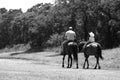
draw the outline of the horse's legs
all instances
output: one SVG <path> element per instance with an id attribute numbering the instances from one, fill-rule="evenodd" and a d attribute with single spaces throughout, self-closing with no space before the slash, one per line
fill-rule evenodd
<path id="1" fill-rule="evenodd" d="M 89 69 L 89 63 L 88 59 L 89 55 L 87 58 L 87 69 Z"/>
<path id="2" fill-rule="evenodd" d="M 95 70 L 97 68 L 98 60 L 98 59 L 95 55 L 96 60 L 96 64 L 94 68 Z"/>
<path id="3" fill-rule="evenodd" d="M 101 69 L 99 62 L 99 57 L 97 60 L 98 65 L 98 69 Z"/>
<path id="4" fill-rule="evenodd" d="M 99 57 L 96 57 L 96 64 L 94 69 L 98 68 L 97 67 L 97 64 L 99 69 L 101 68 L 99 62 Z"/>
<path id="5" fill-rule="evenodd" d="M 78 65 L 78 57 L 77 55 L 76 64 L 76 68 L 78 69 L 79 68 Z"/>
<path id="6" fill-rule="evenodd" d="M 69 68 L 69 62 L 70 58 L 68 54 L 68 63 L 67 68 Z"/>
<path id="7" fill-rule="evenodd" d="M 72 66 L 72 56 L 70 55 L 68 55 L 68 64 L 67 68 L 73 67 Z M 71 63 L 70 61 L 71 59 Z"/>
<path id="8" fill-rule="evenodd" d="M 77 53 L 73 55 L 74 57 L 75 62 L 76 60 L 76 68 L 78 69 L 79 68 L 78 65 L 78 54 Z"/>
<path id="9" fill-rule="evenodd" d="M 89 68 L 89 64 L 88 59 L 89 56 L 85 55 L 85 60 L 83 65 L 83 69 L 85 69 L 86 61 L 87 63 L 87 68 Z"/>
<path id="10" fill-rule="evenodd" d="M 62 67 L 64 67 L 64 63 L 65 57 L 67 55 L 63 55 Z"/>
<path id="11" fill-rule="evenodd" d="M 85 69 L 85 66 L 87 59 L 86 57 L 83 65 L 83 69 Z"/>
<path id="12" fill-rule="evenodd" d="M 71 69 L 72 65 L 72 55 L 69 56 L 71 60 L 70 67 Z"/>

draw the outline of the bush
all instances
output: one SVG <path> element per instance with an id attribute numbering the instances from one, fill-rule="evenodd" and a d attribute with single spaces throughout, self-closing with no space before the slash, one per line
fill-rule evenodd
<path id="1" fill-rule="evenodd" d="M 52 34 L 54 35 L 50 36 L 50 38 L 46 43 L 47 47 L 56 47 L 60 46 L 64 39 L 64 33 L 60 34 L 56 33 L 57 34 Z"/>

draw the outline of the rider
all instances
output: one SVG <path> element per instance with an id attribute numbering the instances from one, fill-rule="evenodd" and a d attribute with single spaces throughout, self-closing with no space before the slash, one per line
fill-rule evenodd
<path id="1" fill-rule="evenodd" d="M 74 42 L 76 38 L 76 33 L 74 32 L 72 27 L 69 27 L 69 30 L 65 33 L 65 37 L 66 39 L 62 44 L 62 52 L 65 51 L 66 48 L 65 48 L 69 42 Z"/>
<path id="2" fill-rule="evenodd" d="M 92 32 L 90 32 L 89 35 L 89 42 L 95 42 L 95 34 Z"/>
<path id="3" fill-rule="evenodd" d="M 65 34 L 65 36 L 68 42 L 70 41 L 74 41 L 76 37 L 76 33 L 74 32 L 72 27 L 69 27 L 69 29 Z"/>
<path id="4" fill-rule="evenodd" d="M 92 32 L 89 33 L 89 38 L 87 44 L 86 42 L 86 46 L 89 46 L 91 42 L 92 43 L 95 42 L 95 34 Z"/>
<path id="5" fill-rule="evenodd" d="M 89 33 L 89 38 L 87 44 L 86 45 L 90 44 L 91 43 L 95 42 L 95 34 L 92 32 Z"/>

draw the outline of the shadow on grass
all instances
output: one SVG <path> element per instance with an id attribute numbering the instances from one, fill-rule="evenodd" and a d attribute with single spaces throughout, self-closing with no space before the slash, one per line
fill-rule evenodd
<path id="1" fill-rule="evenodd" d="M 10 56 L 13 56 L 21 54 L 29 54 L 36 53 L 44 51 L 43 49 L 35 48 L 34 49 L 30 49 L 26 51 L 22 52 L 11 53 Z"/>
<path id="2" fill-rule="evenodd" d="M 59 56 L 63 56 L 65 55 L 58 52 L 56 52 L 56 54 L 47 55 L 46 57 L 55 57 Z M 78 52 L 78 54 L 82 54 L 84 52 Z M 68 56 L 67 53 L 66 56 Z"/>
<path id="3" fill-rule="evenodd" d="M 53 57 L 60 56 L 64 56 L 60 54 L 51 54 L 53 55 L 48 55 L 45 57 Z"/>
<path id="4" fill-rule="evenodd" d="M 17 57 L 0 57 L 0 59 L 13 59 L 24 60 L 34 60 L 32 59 L 25 58 Z"/>

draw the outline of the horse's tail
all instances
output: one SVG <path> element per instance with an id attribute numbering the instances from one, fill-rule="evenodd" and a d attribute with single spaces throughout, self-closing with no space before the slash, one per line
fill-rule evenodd
<path id="1" fill-rule="evenodd" d="M 73 53 L 74 60 L 77 61 L 78 59 L 78 55 L 79 49 L 77 44 L 75 42 L 74 44 L 71 48 L 71 49 Z"/>
<path id="2" fill-rule="evenodd" d="M 101 45 L 98 46 L 99 57 L 103 60 L 105 58 L 102 56 L 102 52 Z"/>
<path id="3" fill-rule="evenodd" d="M 104 57 L 101 55 L 103 54 L 101 52 L 100 57 L 103 61 Z"/>

